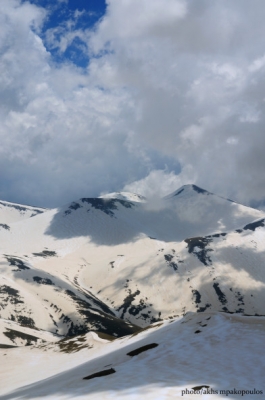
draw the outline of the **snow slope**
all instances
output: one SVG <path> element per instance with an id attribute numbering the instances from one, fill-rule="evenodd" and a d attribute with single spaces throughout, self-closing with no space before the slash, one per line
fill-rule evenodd
<path id="1" fill-rule="evenodd" d="M 113 356 L 127 340 L 136 341 L 147 333 L 153 341 L 163 342 L 170 361 L 177 358 L 177 350 L 183 346 L 186 333 L 189 346 L 198 350 L 198 359 L 206 354 L 212 364 L 210 354 L 217 342 L 220 354 L 228 336 L 238 330 L 247 335 L 253 334 L 252 354 L 259 354 L 258 347 L 264 333 L 265 273 L 265 214 L 210 193 L 194 185 L 186 185 L 163 199 L 145 199 L 135 194 L 125 193 L 114 193 L 97 198 L 83 198 L 62 207 L 9 223 L 9 229 L 0 229 L 0 346 L 3 357 L 10 357 L 10 366 L 14 361 L 12 354 L 20 360 L 17 368 L 25 367 L 25 372 L 15 385 L 9 368 L 6 373 L 10 383 L 5 390 L 9 391 L 67 370 L 75 377 L 79 376 L 83 363 L 88 362 L 88 372 L 96 369 L 97 362 L 91 360 L 98 356 L 98 350 L 89 349 L 90 361 L 87 360 L 87 349 L 94 333 L 107 334 L 109 339 L 127 336 L 101 347 L 103 360 Z M 121 378 L 125 383 L 119 391 L 115 375 L 104 377 L 106 385 L 92 390 L 91 398 L 98 398 L 98 393 L 120 397 L 139 398 L 141 389 L 153 396 L 157 380 L 149 380 L 150 368 L 143 364 L 147 371 L 144 380 L 131 370 L 132 362 L 122 356 L 126 367 Z M 169 373 L 170 364 L 160 352 L 161 345 L 156 349 L 149 350 L 162 359 L 163 370 L 168 371 L 170 380 L 161 369 L 162 383 L 158 385 L 161 398 L 175 398 L 185 385 L 203 384 L 201 373 L 195 373 L 192 382 L 185 371 L 183 381 L 172 384 L 176 376 Z M 199 335 L 185 328 L 191 324 L 193 330 L 207 315 L 211 317 L 211 327 L 209 335 L 216 338 L 207 346 L 201 331 Z M 37 359 L 43 366 L 44 374 L 37 370 L 32 375 L 23 364 L 23 354 Z M 61 386 L 61 378 L 55 377 L 48 392 L 51 398 L 67 398 Z M 68 365 L 58 349 L 72 347 L 72 340 L 81 346 L 78 357 L 71 353 Z M 45 393 L 45 383 L 29 388 L 16 398 L 38 398 L 33 393 Z M 211 366 L 210 384 L 229 388 L 230 380 L 224 376 L 216 381 L 217 369 Z M 83 396 L 86 382 L 81 382 L 69 379 L 69 391 Z M 140 333 L 130 339 L 128 335 L 134 334 L 154 323 L 163 323 L 162 327 Z M 244 385 L 238 374 L 245 374 L 240 365 L 235 371 L 235 384 Z M 235 349 L 238 358 L 250 357 L 250 353 L 239 354 L 243 345 L 242 340 Z M 261 374 L 250 376 L 257 388 Z M 191 311 L 191 322 L 180 319 Z M 60 339 L 65 337 L 71 344 L 59 345 Z M 136 384 L 131 387 L 129 374 L 134 377 Z M 175 365 L 176 373 L 181 375 L 181 368 Z M 7 346 L 26 346 L 25 348 L 7 348 Z M 112 381 L 114 385 L 110 391 L 106 388 Z M 186 368 L 193 368 L 190 360 Z M 8 218 L 10 207 L 5 209 Z M 44 353 L 49 356 L 46 364 Z M 209 373 L 205 365 L 205 377 Z M 71 368 L 80 364 L 76 371 Z M 250 315 L 249 319 L 239 315 Z M 138 379 L 141 383 L 136 391 Z M 184 354 L 180 352 L 184 364 Z M 68 379 L 67 371 L 63 379 Z M 143 382 L 150 382 L 150 387 Z"/>
<path id="2" fill-rule="evenodd" d="M 3 229 L 9 230 L 9 228 L 7 224 L 18 221 L 26 219 L 42 213 L 46 211 L 46 209 L 42 208 L 23 205 L 4 201 L 0 201 L 0 228 Z"/>
<path id="3" fill-rule="evenodd" d="M 59 349 L 57 345 L 44 352 L 36 346 L 26 353 L 27 348 L 0 350 L 0 357 L 5 360 L 5 367 L 0 364 L 0 369 L 3 382 L 1 389 L 1 400 L 18 399 L 117 399 L 194 399 L 193 388 L 199 387 L 200 393 L 199 397 L 203 399 L 242 398 L 242 394 L 232 395 L 234 390 L 256 391 L 256 395 L 247 395 L 243 398 L 264 398 L 265 388 L 264 382 L 265 366 L 264 350 L 265 318 L 247 317 L 216 313 L 193 314 L 189 313 L 184 317 L 159 324 L 134 336 L 117 339 L 111 342 L 96 345 L 87 338 L 87 347 L 67 354 Z M 96 373 L 112 369 L 113 373 L 107 376 L 83 379 Z M 150 348 L 133 357 L 127 354 L 149 344 Z"/>

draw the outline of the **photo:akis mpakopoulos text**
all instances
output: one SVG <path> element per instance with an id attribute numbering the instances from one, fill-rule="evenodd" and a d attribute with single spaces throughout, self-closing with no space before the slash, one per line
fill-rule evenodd
<path id="1" fill-rule="evenodd" d="M 244 396 L 249 395 L 263 395 L 263 390 L 257 390 L 256 388 L 249 390 L 251 389 L 235 389 L 237 388 L 229 389 L 213 389 L 206 385 L 201 385 L 203 386 L 197 386 L 190 389 L 185 389 L 181 391 L 181 396 L 190 395 L 223 395 L 227 396 L 232 395 Z"/>

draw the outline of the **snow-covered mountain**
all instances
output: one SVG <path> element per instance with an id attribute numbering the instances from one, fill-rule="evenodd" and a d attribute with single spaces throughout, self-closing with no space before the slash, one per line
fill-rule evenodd
<path id="1" fill-rule="evenodd" d="M 19 213 L 15 219 L 12 207 L 2 206 L 2 220 L 8 222 L 8 228 L 0 229 L 0 318 L 0 347 L 34 345 L 36 354 L 42 354 L 44 349 L 52 356 L 60 347 L 80 350 L 92 340 L 89 332 L 94 332 L 94 339 L 101 335 L 109 340 L 128 335 L 136 335 L 133 344 L 143 334 L 137 333 L 153 324 L 157 325 L 153 341 L 162 340 L 163 332 L 169 332 L 168 342 L 173 343 L 171 325 L 164 321 L 174 321 L 184 335 L 187 311 L 195 328 L 208 315 L 217 323 L 211 327 L 214 333 L 221 321 L 218 313 L 258 316 L 258 321 L 263 324 L 265 293 L 265 213 L 239 204 L 208 192 L 194 185 L 186 185 L 162 199 L 146 199 L 139 195 L 122 192 L 105 195 L 98 198 L 83 198 L 56 209 L 48 210 L 20 206 L 24 211 L 15 208 Z M 85 359 L 71 357 L 71 367 Z M 54 371 L 60 372 L 65 369 L 60 362 Z M 247 317 L 241 317 L 243 326 L 248 326 Z M 233 331 L 232 322 L 227 325 L 228 332 Z M 109 350 L 115 353 L 116 343 Z M 60 384 L 58 378 L 51 385 Z M 233 316 L 236 325 L 241 323 Z M 151 350 L 160 357 L 158 350 Z M 257 335 L 261 335 L 258 328 Z"/>
<path id="2" fill-rule="evenodd" d="M 7 224 L 18 221 L 26 219 L 42 213 L 46 211 L 46 209 L 42 208 L 23 205 L 4 201 L 0 201 L 0 229 L 4 229 L 8 230 L 10 229 L 8 225 Z"/>

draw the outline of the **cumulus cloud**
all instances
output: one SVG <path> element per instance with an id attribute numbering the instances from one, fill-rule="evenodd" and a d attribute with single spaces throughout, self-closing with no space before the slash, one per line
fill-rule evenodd
<path id="1" fill-rule="evenodd" d="M 102 67 L 112 71 L 112 81 L 116 81 L 132 89 L 138 105 L 138 117 L 131 125 L 135 134 L 134 141 L 158 150 L 163 154 L 175 157 L 181 163 L 182 171 L 178 177 L 179 183 L 186 180 L 186 167 L 192 168 L 192 175 L 197 183 L 208 189 L 249 204 L 253 199 L 264 198 L 264 171 L 265 163 L 262 159 L 265 138 L 262 132 L 264 125 L 264 83 L 262 78 L 264 71 L 264 50 L 260 39 L 263 28 L 261 12 L 265 7 L 259 0 L 254 8 L 246 1 L 206 1 L 170 2 L 157 1 L 155 7 L 161 7 L 161 13 L 156 13 L 157 21 L 150 17 L 149 22 L 141 25 L 142 18 L 133 14 L 124 33 L 123 24 L 117 24 L 121 14 L 135 2 L 120 2 L 125 6 L 117 7 L 110 0 L 108 13 L 92 42 L 98 51 L 105 48 L 110 53 L 101 60 Z M 141 7 L 142 12 L 147 3 L 143 0 Z M 174 23 L 169 23 L 168 17 L 173 16 Z M 150 182 L 147 178 L 140 181 L 142 187 L 144 182 Z M 163 5 L 169 13 L 162 11 Z M 127 21 L 125 14 L 123 20 Z"/>
<path id="2" fill-rule="evenodd" d="M 155 198 L 159 199 L 171 193 L 173 188 L 178 188 L 186 184 L 192 183 L 196 180 L 196 176 L 193 175 L 193 170 L 190 166 L 186 166 L 184 172 L 183 170 L 181 174 L 177 175 L 172 171 L 170 172 L 167 170 L 152 170 L 146 177 L 139 180 L 126 185 L 124 188 L 125 191 L 137 193 L 141 193 L 150 200 Z"/>
<path id="3" fill-rule="evenodd" d="M 31 3 L 14 0 L 2 0 L 0 6 L 1 31 L 0 36 L 0 176 L 1 180 L 0 199 L 55 206 L 82 196 L 97 196 L 103 191 L 132 190 L 150 196 L 167 194 L 185 183 L 195 183 L 209 190 L 248 204 L 265 199 L 264 118 L 264 88 L 265 53 L 262 39 L 265 29 L 263 22 L 265 3 L 261 0 L 256 0 L 255 7 L 247 0 L 200 0 L 119 0 L 108 0 L 106 14 L 92 30 L 75 25 L 78 14 L 61 26 L 44 32 L 43 25 L 48 16 L 46 10 Z M 80 49 L 89 59 L 88 68 L 81 68 L 67 60 L 56 65 L 50 50 L 55 47 L 63 54 L 77 36 L 82 42 Z"/>
<path id="4" fill-rule="evenodd" d="M 56 66 L 38 33 L 46 16 L 45 10 L 28 3 L 22 3 L 16 0 L 2 2 L 0 7 L 2 32 L 1 43 L 0 77 L 1 97 L 0 116 L 1 120 L 0 131 L 1 145 L 0 149 L 1 191 L 0 195 L 2 199 L 52 206 L 83 196 L 96 196 L 103 188 L 113 190 L 124 185 L 128 180 L 133 180 L 144 174 L 148 169 L 142 155 L 131 152 L 125 141 L 129 130 L 121 114 L 133 114 L 134 103 L 129 94 L 121 86 L 109 91 L 92 80 L 88 73 L 68 62 Z"/>

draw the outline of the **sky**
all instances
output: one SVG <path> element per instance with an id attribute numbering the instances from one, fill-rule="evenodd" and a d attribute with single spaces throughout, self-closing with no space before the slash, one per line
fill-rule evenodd
<path id="1" fill-rule="evenodd" d="M 82 197 L 95 197 L 107 192 L 120 191 L 132 191 L 149 197 L 166 195 L 184 184 L 194 183 L 210 191 L 248 205 L 262 208 L 265 203 L 265 119 L 264 115 L 265 95 L 265 27 L 264 23 L 265 5 L 263 0 L 107 0 L 30 0 L 0 0 L 0 200 L 49 207 L 56 207 Z"/>

